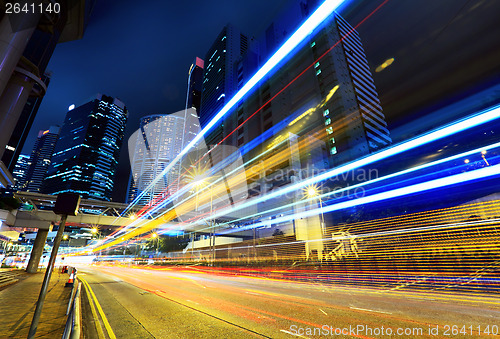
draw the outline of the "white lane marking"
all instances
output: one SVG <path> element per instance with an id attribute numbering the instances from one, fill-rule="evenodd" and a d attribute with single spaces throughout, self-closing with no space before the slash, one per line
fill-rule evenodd
<path id="1" fill-rule="evenodd" d="M 244 293 L 256 295 L 260 296 L 261 294 L 250 292 L 246 292 Z"/>
<path id="2" fill-rule="evenodd" d="M 186 299 L 186 301 L 194 303 L 198 305 L 199 305 L 199 303 L 189 300 Z"/>
<path id="3" fill-rule="evenodd" d="M 311 338 L 307 337 L 291 332 L 286 330 L 279 330 L 282 332 L 289 334 L 293 336 L 296 336 L 302 338 L 310 339 Z"/>
<path id="4" fill-rule="evenodd" d="M 353 307 L 349 307 L 352 309 L 364 311 L 380 313 L 387 314 L 392 314 L 391 312 L 387 312 L 383 311 L 373 310 L 361 308 Z"/>
<path id="5" fill-rule="evenodd" d="M 326 315 L 328 315 L 326 312 L 321 309 L 319 309 L 320 311 Z"/>

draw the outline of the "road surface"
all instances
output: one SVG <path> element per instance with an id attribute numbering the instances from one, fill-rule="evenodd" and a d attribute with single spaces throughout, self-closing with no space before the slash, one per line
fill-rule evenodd
<path id="1" fill-rule="evenodd" d="M 92 311 L 89 303 L 83 303 L 84 324 L 91 337 L 99 338 L 98 330 L 107 337 L 130 338 L 289 338 L 297 337 L 306 338 L 332 337 L 341 338 L 376 338 L 387 337 L 414 338 L 453 338 L 486 336 L 486 332 L 500 334 L 500 298 L 490 295 L 479 296 L 444 293 L 411 292 L 397 289 L 386 291 L 380 289 L 347 287 L 247 277 L 225 276 L 201 272 L 195 268 L 144 269 L 110 266 L 88 266 L 80 268 L 79 275 L 90 289 L 86 291 L 92 301 L 99 323 L 96 328 L 92 320 Z"/>

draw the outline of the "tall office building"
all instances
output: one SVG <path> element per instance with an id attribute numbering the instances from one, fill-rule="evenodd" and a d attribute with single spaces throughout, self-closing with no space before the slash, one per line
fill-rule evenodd
<path id="1" fill-rule="evenodd" d="M 194 107 L 167 115 L 149 115 L 140 119 L 140 128 L 129 138 L 129 155 L 132 167 L 127 196 L 128 204 L 137 198 L 136 203 L 145 205 L 154 198 L 171 195 L 176 192 L 179 186 L 179 162 L 166 175 L 162 175 L 163 171 L 176 156 L 180 153 L 184 146 L 192 140 L 200 130 L 198 119 Z M 150 187 L 153 181 L 158 178 L 157 182 Z"/>
<path id="2" fill-rule="evenodd" d="M 47 89 L 47 79 L 44 75 L 49 61 L 57 43 L 81 39 L 87 25 L 95 0 L 76 0 L 71 2 L 66 6 L 61 6 L 61 11 L 54 15 L 38 13 L 7 14 L 3 12 L 0 16 L 0 124 L 1 128 L 0 139 L 0 188 L 10 185 L 12 180 L 11 172 L 26 137 L 26 133 L 18 133 L 30 128 L 36 108 L 36 104 L 44 95 Z M 35 98 L 32 107 L 26 107 L 29 98 Z M 16 135 L 11 138 L 15 131 Z"/>
<path id="3" fill-rule="evenodd" d="M 59 134 L 59 126 L 52 126 L 47 130 L 40 130 L 30 157 L 30 166 L 27 172 L 26 179 L 26 183 L 23 189 L 24 190 L 32 192 L 39 192 L 43 181 L 47 173 Z"/>
<path id="4" fill-rule="evenodd" d="M 201 109 L 199 113 L 201 126 L 204 127 L 225 104 L 237 91 L 238 87 L 238 79 L 236 65 L 243 57 L 248 49 L 249 39 L 244 35 L 235 27 L 231 25 L 227 25 L 222 30 L 206 54 L 205 59 L 205 67 L 202 90 L 201 103 Z M 220 141 L 230 128 L 227 124 L 221 123 L 216 126 L 206 138 L 207 144 L 214 145 Z"/>
<path id="5" fill-rule="evenodd" d="M 25 186 L 27 180 L 27 176 L 28 170 L 30 166 L 30 156 L 26 155 L 20 154 L 14 168 L 12 172 L 15 182 L 11 189 L 15 192 L 16 191 L 23 190 Z"/>
<path id="6" fill-rule="evenodd" d="M 42 193 L 55 194 L 66 192 L 73 192 L 79 194 L 84 198 L 103 200 L 111 200 L 111 195 L 113 188 L 120 150 L 123 140 L 125 127 L 127 119 L 127 109 L 124 103 L 117 99 L 104 95 L 98 94 L 96 98 L 84 104 L 69 111 L 66 115 L 47 175 L 43 184 Z"/>
<path id="7" fill-rule="evenodd" d="M 312 34 L 308 42 L 302 45 L 289 61 L 267 81 L 262 84 L 254 98 L 255 104 L 248 100 L 247 111 L 252 113 L 262 105 L 266 105 L 260 113 L 260 128 L 253 129 L 247 137 L 257 137 L 289 117 L 292 121 L 297 118 L 289 127 L 300 136 L 311 133 L 311 131 L 319 132 L 318 137 L 324 141 L 327 149 L 328 167 L 333 167 L 355 159 L 389 145 L 391 140 L 359 34 L 337 12 L 325 20 L 324 26 Z M 260 42 L 261 60 L 265 61 L 316 8 L 318 2 L 313 0 L 305 1 L 294 1 L 268 28 Z M 308 70 L 270 102 L 267 102 L 310 65 Z"/>
<path id="8" fill-rule="evenodd" d="M 187 108 L 195 108 L 198 113 L 200 112 L 201 102 L 201 97 L 203 86 L 204 60 L 196 57 L 188 72 L 188 89 L 187 100 L 186 104 Z"/>

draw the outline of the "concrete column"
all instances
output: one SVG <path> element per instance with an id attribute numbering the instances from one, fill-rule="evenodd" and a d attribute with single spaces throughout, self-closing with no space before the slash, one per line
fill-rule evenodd
<path id="1" fill-rule="evenodd" d="M 27 273 L 36 273 L 38 269 L 39 262 L 43 254 L 43 249 L 45 245 L 49 230 L 43 230 L 39 229 L 31 252 L 31 256 L 28 264 L 26 270 Z"/>
<path id="2" fill-rule="evenodd" d="M 2 129 L 2 133 L 0 133 L 0 158 L 2 157 L 6 146 L 10 139 L 12 133 L 18 121 L 22 111 L 33 88 L 34 83 L 30 77 L 16 72 L 11 78 L 0 98 L 0 125 Z"/>
<path id="3" fill-rule="evenodd" d="M 13 16 L 11 15 L 4 15 L 0 23 L 0 93 L 2 93 L 6 86 L 25 49 L 27 44 L 31 37 L 40 19 L 41 14 L 25 14 Z"/>

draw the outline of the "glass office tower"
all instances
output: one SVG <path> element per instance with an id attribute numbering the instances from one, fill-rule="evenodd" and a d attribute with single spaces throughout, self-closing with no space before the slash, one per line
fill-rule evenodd
<path id="1" fill-rule="evenodd" d="M 42 193 L 53 194 L 71 192 L 79 194 L 84 198 L 103 200 L 111 200 L 111 195 L 113 188 L 120 150 L 123 140 L 125 127 L 127 119 L 127 110 L 124 104 L 120 100 L 107 96 L 99 94 L 96 98 L 84 104 L 69 111 L 66 116 L 52 159 L 51 165 L 49 169 L 42 188 Z"/>

